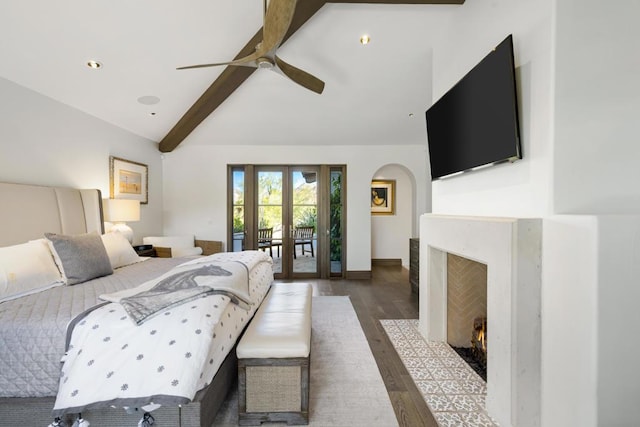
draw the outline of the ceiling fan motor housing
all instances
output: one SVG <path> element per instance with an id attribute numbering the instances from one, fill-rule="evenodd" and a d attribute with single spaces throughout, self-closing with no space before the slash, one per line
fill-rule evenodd
<path id="1" fill-rule="evenodd" d="M 256 60 L 258 68 L 263 69 L 272 69 L 274 66 L 274 61 L 269 58 L 263 57 L 261 57 Z"/>

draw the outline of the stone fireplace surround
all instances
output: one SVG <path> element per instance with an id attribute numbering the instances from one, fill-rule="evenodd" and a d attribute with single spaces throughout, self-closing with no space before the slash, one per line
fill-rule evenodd
<path id="1" fill-rule="evenodd" d="M 420 309 L 419 330 L 428 341 L 447 342 L 447 282 L 446 253 L 452 253 L 487 265 L 487 311 L 490 348 L 487 363 L 487 388 L 486 407 L 488 414 L 502 426 L 513 426 L 524 427 L 540 425 L 541 399 L 541 257 L 542 219 L 528 219 L 452 216 L 425 214 L 420 219 Z"/>

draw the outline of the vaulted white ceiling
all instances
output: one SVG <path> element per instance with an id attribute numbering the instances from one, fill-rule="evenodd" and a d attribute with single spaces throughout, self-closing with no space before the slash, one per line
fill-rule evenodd
<path id="1" fill-rule="evenodd" d="M 190 0 L 183 2 L 172 0 L 5 0 L 0 3 L 0 76 L 151 140 L 160 141 L 220 73 L 224 67 L 177 71 L 178 66 L 231 60 L 262 25 L 262 0 Z M 258 70 L 194 131 L 183 144 L 371 145 L 376 144 L 419 144 L 427 141 L 423 114 L 431 102 L 431 70 L 432 48 L 455 9 L 465 6 L 431 5 L 327 4 L 278 50 L 278 55 L 288 62 L 322 79 L 326 84 L 324 94 L 318 95 L 269 70 Z M 139 97 L 159 97 L 159 104 L 149 105 L 138 102 Z M 84 64 L 91 59 L 99 60 L 104 66 L 95 71 Z M 367 33 L 372 42 L 364 47 L 359 42 L 360 35 Z"/>

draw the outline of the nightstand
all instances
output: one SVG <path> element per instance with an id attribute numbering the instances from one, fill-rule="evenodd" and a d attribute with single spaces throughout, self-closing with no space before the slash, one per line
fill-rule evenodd
<path id="1" fill-rule="evenodd" d="M 152 245 L 134 245 L 133 248 L 138 255 L 139 256 L 152 257 L 156 257 L 156 252 Z"/>

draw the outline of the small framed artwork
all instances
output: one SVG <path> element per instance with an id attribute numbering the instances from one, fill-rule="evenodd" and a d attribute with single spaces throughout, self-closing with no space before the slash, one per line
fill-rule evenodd
<path id="1" fill-rule="evenodd" d="M 148 166 L 144 164 L 123 159 L 118 157 L 110 156 L 109 160 L 110 168 L 110 198 L 123 199 L 139 200 L 141 204 L 148 204 Z"/>
<path id="2" fill-rule="evenodd" d="M 374 180 L 371 184 L 371 213 L 377 215 L 395 215 L 395 180 Z"/>

